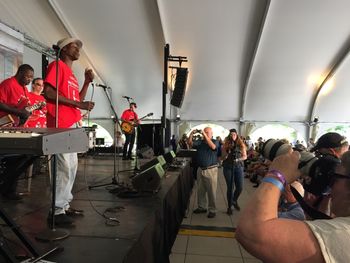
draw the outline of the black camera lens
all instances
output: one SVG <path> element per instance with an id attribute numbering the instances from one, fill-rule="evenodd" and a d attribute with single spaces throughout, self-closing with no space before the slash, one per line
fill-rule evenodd
<path id="1" fill-rule="evenodd" d="M 303 181 L 303 185 L 306 191 L 307 191 L 318 196 L 322 194 L 327 188 L 331 182 L 331 176 L 336 166 L 339 162 L 339 159 L 329 155 L 316 157 L 313 153 L 305 151 L 300 151 L 300 158 L 298 168 L 301 174 L 301 178 Z M 267 159 L 271 161 L 276 157 L 283 154 L 287 153 L 291 149 L 291 145 L 280 140 L 268 139 L 264 144 L 261 150 L 261 154 Z"/>
<path id="2" fill-rule="evenodd" d="M 287 153 L 291 148 L 291 146 L 283 141 L 280 140 L 270 139 L 263 144 L 262 150 L 261 148 L 261 153 L 263 156 L 271 161 L 276 157 L 283 154 Z"/>

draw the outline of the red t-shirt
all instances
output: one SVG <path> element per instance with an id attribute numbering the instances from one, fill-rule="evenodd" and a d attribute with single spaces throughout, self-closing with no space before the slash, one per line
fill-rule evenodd
<path id="1" fill-rule="evenodd" d="M 1 102 L 10 106 L 14 107 L 18 106 L 19 102 L 28 98 L 28 93 L 29 93 L 26 86 L 21 86 L 18 82 L 15 77 L 12 77 L 7 79 L 0 83 L 0 102 Z M 0 117 L 2 117 L 8 114 L 7 112 L 1 111 L 0 112 Z"/>
<path id="2" fill-rule="evenodd" d="M 42 128 L 46 128 L 47 126 L 46 113 L 47 115 L 47 108 L 45 105 L 43 108 L 36 110 L 34 110 L 28 120 L 24 126 L 25 127 Z M 41 95 L 38 95 L 34 93 L 30 92 L 29 92 L 28 96 L 32 106 L 41 102 L 45 102 L 45 98 Z"/>
<path id="3" fill-rule="evenodd" d="M 127 121 L 131 121 L 138 120 L 138 115 L 136 113 L 129 109 L 128 109 L 124 111 L 121 117 L 121 119 Z"/>
<path id="4" fill-rule="evenodd" d="M 71 69 L 63 62 L 59 59 L 58 66 L 58 83 L 59 95 L 75 101 L 80 101 L 79 89 L 79 85 L 77 80 Z M 81 119 L 81 114 L 78 108 L 66 105 L 60 104 L 58 106 L 58 128 L 68 128 Z M 47 101 L 47 127 L 55 127 L 55 112 L 56 110 L 55 101 Z M 54 89 L 56 86 L 56 63 L 54 60 L 48 67 L 47 74 L 44 82 L 50 84 Z"/>

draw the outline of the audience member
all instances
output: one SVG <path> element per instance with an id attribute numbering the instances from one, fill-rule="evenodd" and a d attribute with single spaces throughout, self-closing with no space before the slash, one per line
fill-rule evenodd
<path id="1" fill-rule="evenodd" d="M 208 218 L 214 218 L 216 215 L 216 196 L 217 186 L 218 166 L 217 153 L 218 141 L 212 138 L 213 133 L 211 127 L 206 127 L 203 131 L 193 130 L 190 134 L 188 141 L 189 147 L 197 149 L 197 163 L 199 168 L 197 184 L 198 196 L 198 208 L 194 210 L 194 213 L 207 213 L 207 205 L 209 211 Z M 202 133 L 203 139 L 194 141 L 193 136 L 197 133 Z M 206 196 L 208 197 L 208 202 L 206 197 Z"/>
<path id="2" fill-rule="evenodd" d="M 188 144 L 188 139 L 186 134 L 183 134 L 182 138 L 180 139 L 178 143 L 180 148 L 181 149 L 185 149 L 185 150 L 190 148 Z"/>
<path id="3" fill-rule="evenodd" d="M 116 131 L 116 135 L 115 142 L 114 142 L 117 149 L 117 152 L 120 153 L 122 152 L 124 145 L 125 141 L 123 137 L 122 138 L 122 133 L 120 131 Z"/>
<path id="4" fill-rule="evenodd" d="M 244 163 L 243 161 L 247 159 L 246 147 L 245 143 L 241 140 L 237 133 L 236 129 L 231 129 L 229 135 L 225 139 L 222 149 L 222 160 L 223 172 L 225 179 L 227 187 L 227 192 L 226 192 L 228 204 L 227 212 L 228 216 L 232 214 L 232 205 L 236 210 L 240 210 L 240 206 L 238 204 L 238 199 L 241 193 L 243 188 L 244 176 Z"/>
<path id="5" fill-rule="evenodd" d="M 276 157 L 269 168 L 280 172 L 282 176 L 278 177 L 273 173 L 268 173 L 260 186 L 245 208 L 242 212 L 237 226 L 236 237 L 239 243 L 251 254 L 265 262 L 350 262 L 349 244 L 350 236 L 350 174 L 349 151 L 342 159 L 342 164 L 336 174 L 333 175 L 334 181 L 331 185 L 331 210 L 336 218 L 329 220 L 302 221 L 277 218 L 278 211 L 277 210 L 279 198 L 284 187 L 284 179 L 288 183 L 294 182 L 300 174 L 298 168 L 300 153 L 290 151 L 289 153 Z"/>
<path id="6" fill-rule="evenodd" d="M 170 140 L 170 144 L 172 148 L 172 149 L 176 154 L 177 148 L 177 144 L 176 140 L 175 135 L 172 135 L 171 139 Z"/>
<path id="7" fill-rule="evenodd" d="M 279 207 L 279 211 L 278 216 L 280 218 L 285 218 L 299 220 L 306 220 L 304 212 L 302 208 L 295 198 L 291 190 L 290 186 L 297 190 L 302 197 L 304 196 L 304 189 L 301 183 L 297 181 L 292 182 L 294 183 L 288 184 L 286 185 L 285 190 L 282 194 L 281 199 L 281 203 Z"/>

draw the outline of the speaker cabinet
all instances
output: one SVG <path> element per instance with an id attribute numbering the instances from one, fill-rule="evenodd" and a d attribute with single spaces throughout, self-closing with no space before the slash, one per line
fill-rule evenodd
<path id="1" fill-rule="evenodd" d="M 135 189 L 140 192 L 151 192 L 159 190 L 161 179 L 164 176 L 165 172 L 161 165 L 159 163 L 141 172 L 135 176 L 134 176 L 132 180 L 132 184 Z"/>
<path id="2" fill-rule="evenodd" d="M 153 159 L 148 162 L 147 162 L 140 166 L 140 170 L 143 171 L 159 163 L 162 167 L 164 167 L 166 163 L 166 162 L 163 156 L 161 155 Z"/>
<path id="3" fill-rule="evenodd" d="M 165 160 L 168 165 L 171 165 L 173 161 L 176 156 L 176 155 L 173 151 L 169 151 L 169 152 L 163 155 L 163 156 Z"/>
<path id="4" fill-rule="evenodd" d="M 142 148 L 138 151 L 138 156 L 142 158 L 149 159 L 150 159 L 154 156 L 154 152 L 152 148 L 147 145 L 148 146 L 146 146 Z"/>
<path id="5" fill-rule="evenodd" d="M 186 68 L 177 68 L 176 78 L 175 82 L 175 86 L 171 100 L 170 104 L 176 107 L 181 108 L 183 102 L 186 89 L 187 80 L 188 74 L 188 69 Z"/>

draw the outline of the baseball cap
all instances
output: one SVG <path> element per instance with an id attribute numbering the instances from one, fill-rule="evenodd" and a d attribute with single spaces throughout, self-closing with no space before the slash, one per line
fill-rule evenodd
<path id="1" fill-rule="evenodd" d="M 329 132 L 321 136 L 318 140 L 315 146 L 312 150 L 313 151 L 323 148 L 335 148 L 340 147 L 348 143 L 345 137 L 337 133 L 333 132 Z"/>
<path id="2" fill-rule="evenodd" d="M 132 105 L 136 106 L 134 107 L 137 108 L 137 104 L 135 102 L 131 102 L 130 105 L 130 106 Z"/>
<path id="3" fill-rule="evenodd" d="M 80 40 L 76 38 L 75 38 L 67 37 L 69 38 L 64 38 L 60 40 L 57 42 L 57 46 L 61 49 L 67 45 L 74 42 L 80 47 L 78 48 L 82 48 L 83 45 L 81 40 Z"/>

